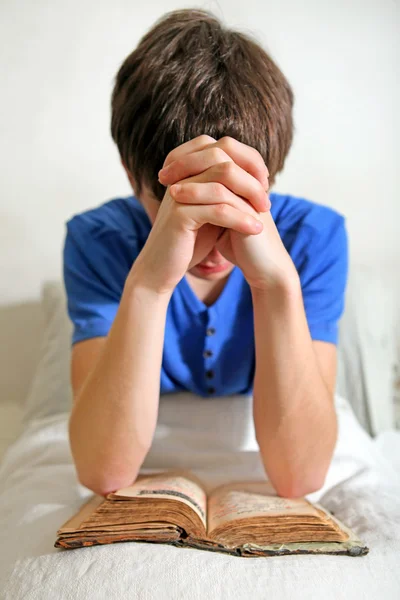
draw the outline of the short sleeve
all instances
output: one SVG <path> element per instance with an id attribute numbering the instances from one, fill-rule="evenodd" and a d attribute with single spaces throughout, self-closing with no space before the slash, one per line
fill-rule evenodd
<path id="1" fill-rule="evenodd" d="M 63 251 L 63 274 L 67 300 L 68 313 L 73 325 L 72 344 L 94 337 L 107 336 L 116 315 L 123 290 L 124 284 L 132 262 L 132 248 L 126 248 L 116 232 L 101 232 L 93 236 L 93 232 L 85 225 L 85 221 L 78 216 L 71 219 L 66 225 L 66 234 Z"/>
<path id="2" fill-rule="evenodd" d="M 334 344 L 338 344 L 339 321 L 344 309 L 348 270 L 348 240 L 344 216 L 332 212 L 331 217 L 328 221 L 321 223 L 321 228 L 317 230 L 309 241 L 304 264 L 300 276 L 304 305 L 310 333 L 312 339 L 330 342 Z"/>

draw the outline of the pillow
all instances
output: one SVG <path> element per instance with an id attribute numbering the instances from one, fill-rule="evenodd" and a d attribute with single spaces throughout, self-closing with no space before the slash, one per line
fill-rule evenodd
<path id="1" fill-rule="evenodd" d="M 395 372 L 397 361 L 397 320 L 396 316 L 397 292 L 393 279 L 370 267 L 357 266 L 351 270 L 346 295 L 346 305 L 339 330 L 337 392 L 348 399 L 361 424 L 372 436 L 395 427 L 394 410 L 394 396 Z"/>
<path id="2" fill-rule="evenodd" d="M 393 371 L 396 358 L 394 316 L 394 294 L 390 284 L 371 269 L 357 267 L 351 271 L 347 290 L 346 307 L 340 325 L 340 335 L 338 351 L 338 369 L 337 392 L 348 400 L 361 424 L 372 435 L 394 427 L 393 408 Z M 25 423 L 33 419 L 70 411 L 72 404 L 72 392 L 70 382 L 70 364 L 72 325 L 67 314 L 65 289 L 61 281 L 50 281 L 43 284 L 41 302 L 44 319 L 44 332 L 38 367 L 24 406 L 23 419 Z"/>
<path id="3" fill-rule="evenodd" d="M 25 424 L 33 419 L 45 417 L 63 412 L 70 411 L 72 404 L 72 391 L 70 383 L 70 363 L 72 324 L 67 314 L 65 289 L 60 281 L 48 281 L 43 285 L 41 295 L 41 308 L 43 312 L 44 329 L 38 366 L 32 381 L 30 390 L 24 405 L 22 419 Z"/>

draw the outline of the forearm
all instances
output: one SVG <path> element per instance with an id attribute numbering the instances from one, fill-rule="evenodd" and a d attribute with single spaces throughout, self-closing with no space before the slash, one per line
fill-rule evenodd
<path id="1" fill-rule="evenodd" d="M 106 340 L 104 348 L 94 369 L 89 375 L 75 400 L 69 423 L 70 445 L 80 481 L 95 492 L 104 494 L 129 484 L 134 481 L 151 445 L 157 421 L 160 386 L 160 378 L 166 314 L 170 295 L 154 293 L 142 287 L 138 278 L 132 271 L 126 282 L 118 311 Z"/>
<path id="2" fill-rule="evenodd" d="M 273 291 L 252 291 L 254 315 L 256 362 L 253 401 L 255 431 L 265 469 L 276 490 L 283 496 L 302 496 L 321 488 L 336 444 L 337 425 L 333 399 L 320 373 L 303 306 L 300 282 L 295 278 L 289 285 L 283 285 Z"/>

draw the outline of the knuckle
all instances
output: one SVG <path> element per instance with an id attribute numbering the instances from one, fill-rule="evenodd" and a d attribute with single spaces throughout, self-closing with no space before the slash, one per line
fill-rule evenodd
<path id="1" fill-rule="evenodd" d="M 231 160 L 224 163 L 223 162 L 224 168 L 226 173 L 229 174 L 233 173 L 236 169 L 237 168 L 236 163 Z"/>
<path id="2" fill-rule="evenodd" d="M 218 143 L 221 148 L 224 149 L 228 150 L 232 148 L 235 142 L 234 138 L 230 136 L 224 136 L 218 140 Z"/>
<path id="3" fill-rule="evenodd" d="M 221 217 L 222 216 L 226 215 L 227 211 L 228 213 L 229 208 L 228 204 L 224 203 L 216 204 L 214 209 L 216 214 Z"/>
<path id="4" fill-rule="evenodd" d="M 217 163 L 221 163 L 228 160 L 229 158 L 225 152 L 220 148 L 216 146 L 215 146 L 211 148 L 211 158 L 213 162 Z"/>
<path id="5" fill-rule="evenodd" d="M 235 165 L 233 161 L 226 161 L 218 164 L 217 168 L 217 172 L 219 176 L 223 179 L 231 176 L 233 173 L 235 169 Z"/>
<path id="6" fill-rule="evenodd" d="M 214 197 L 215 198 L 219 199 L 223 199 L 225 198 L 226 190 L 225 186 L 220 183 L 216 182 L 213 182 L 212 189 L 212 193 Z"/>
<path id="7" fill-rule="evenodd" d="M 215 138 L 214 138 L 207 134 L 201 134 L 198 138 L 197 137 L 198 141 L 205 143 L 212 143 L 216 141 Z"/>
<path id="8" fill-rule="evenodd" d="M 183 158 L 182 157 L 178 157 L 174 160 L 172 160 L 171 159 L 170 164 L 174 163 L 174 167 L 173 171 L 175 172 L 176 171 L 180 172 L 181 171 L 184 164 Z"/>
<path id="9" fill-rule="evenodd" d="M 202 192 L 202 186 L 200 185 L 194 185 L 190 186 L 190 192 L 188 189 L 188 194 L 187 199 L 188 201 L 197 202 L 201 201 L 202 195 L 201 190 Z"/>
<path id="10" fill-rule="evenodd" d="M 174 158 L 176 154 L 175 149 L 171 151 L 170 151 L 166 157 L 164 161 L 162 166 L 163 168 L 168 166 L 170 163 L 174 161 Z"/>

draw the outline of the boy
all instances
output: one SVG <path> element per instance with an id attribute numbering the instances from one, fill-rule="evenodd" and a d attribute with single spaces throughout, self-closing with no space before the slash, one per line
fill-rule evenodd
<path id="1" fill-rule="evenodd" d="M 253 413 L 256 436 L 266 473 L 280 496 L 299 497 L 322 488 L 336 442 L 337 426 L 334 399 L 338 321 L 343 310 L 347 271 L 347 241 L 344 218 L 333 210 L 303 199 L 269 192 L 277 173 L 282 169 L 292 141 L 292 90 L 280 70 L 259 45 L 242 34 L 227 29 L 208 11 L 182 10 L 166 14 L 143 38 L 118 71 L 113 92 L 111 132 L 135 195 L 111 200 L 68 221 L 64 252 L 64 275 L 70 317 L 74 325 L 71 372 L 74 402 L 69 424 L 71 449 L 80 482 L 101 496 L 133 482 L 149 450 L 157 422 L 159 394 L 188 390 L 202 397 L 253 393 Z"/>

